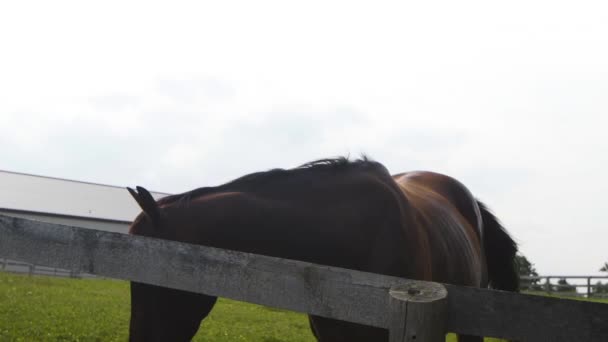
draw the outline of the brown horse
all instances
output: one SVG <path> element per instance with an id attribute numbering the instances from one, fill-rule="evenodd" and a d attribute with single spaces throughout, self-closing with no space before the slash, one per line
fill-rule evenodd
<path id="1" fill-rule="evenodd" d="M 519 288 L 515 265 L 516 245 L 496 219 L 461 183 L 447 176 L 428 172 L 413 172 L 391 176 L 382 164 L 365 159 L 353 161 L 341 158 L 316 161 L 290 170 L 279 169 L 251 174 L 217 187 L 200 188 L 183 194 L 166 197 L 156 202 L 145 189 L 129 190 L 143 210 L 131 226 L 130 233 L 346 268 L 408 278 L 479 287 L 491 286 L 498 289 L 515 291 Z M 190 341 L 216 301 L 214 297 L 131 282 L 130 341 Z M 319 341 L 388 341 L 388 330 L 310 315 L 309 319 L 313 333 Z M 482 341 L 479 337 L 461 336 L 461 341 Z"/>

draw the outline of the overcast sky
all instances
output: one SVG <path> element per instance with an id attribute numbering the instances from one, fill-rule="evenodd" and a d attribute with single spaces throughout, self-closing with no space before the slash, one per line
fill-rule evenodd
<path id="1" fill-rule="evenodd" d="M 462 181 L 499 216 L 541 274 L 595 274 L 608 257 L 608 139 L 608 4 L 604 1 L 428 1 L 415 3 L 370 1 L 361 6 L 353 1 L 266 2 L 262 1 L 167 2 L 163 5 L 122 0 L 98 2 L 97 7 L 82 1 L 13 1 L 0 3 L 0 169 L 118 185 L 142 185 L 154 190 L 174 193 L 205 185 L 216 185 L 250 172 L 279 167 L 292 167 L 317 158 L 365 153 L 384 164 L 392 173 L 423 169 L 445 173 Z"/>

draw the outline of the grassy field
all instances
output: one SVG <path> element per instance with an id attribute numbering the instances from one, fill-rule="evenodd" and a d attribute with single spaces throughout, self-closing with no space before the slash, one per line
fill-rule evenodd
<path id="1" fill-rule="evenodd" d="M 127 282 L 114 280 L 70 279 L 17 275 L 0 272 L 0 341 L 126 341 L 128 334 L 129 310 L 129 287 Z M 314 342 L 305 315 L 261 306 L 221 299 L 205 322 L 193 341 L 211 341 L 226 342 L 230 341 L 293 342 Z M 446 341 L 455 341 L 452 335 Z"/>
<path id="2" fill-rule="evenodd" d="M 31 277 L 0 272 L 0 341 L 126 341 L 128 334 L 129 310 L 130 304 L 128 283 L 123 281 L 83 279 L 78 280 L 35 276 Z M 310 342 L 315 341 L 308 328 L 308 323 L 304 315 L 256 305 L 221 299 L 193 341 L 248 341 L 277 342 L 281 341 Z"/>

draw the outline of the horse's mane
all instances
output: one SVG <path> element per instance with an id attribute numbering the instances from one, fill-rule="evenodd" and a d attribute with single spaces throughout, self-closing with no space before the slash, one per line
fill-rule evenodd
<path id="1" fill-rule="evenodd" d="M 202 187 L 180 194 L 166 196 L 158 201 L 159 205 L 164 205 L 176 203 L 185 203 L 194 198 L 222 191 L 229 191 L 249 189 L 259 186 L 287 177 L 320 172 L 325 171 L 338 170 L 342 171 L 366 168 L 376 168 L 381 169 L 387 172 L 383 165 L 368 158 L 364 155 L 360 158 L 355 160 L 351 160 L 347 157 L 342 157 L 321 159 L 306 163 L 294 168 L 288 169 L 282 169 L 278 168 L 265 171 L 248 174 L 221 185 L 213 187 Z"/>

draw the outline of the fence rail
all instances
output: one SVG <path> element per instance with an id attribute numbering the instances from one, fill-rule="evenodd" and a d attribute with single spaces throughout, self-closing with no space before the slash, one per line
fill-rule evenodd
<path id="1" fill-rule="evenodd" d="M 289 260 L 150 238 L 44 223 L 9 217 L 0 216 L 0 256 L 51 267 L 70 269 L 107 277 L 129 280 L 244 301 L 389 329 L 393 339 L 396 323 L 411 322 L 407 317 L 397 321 L 394 315 L 404 312 L 402 303 L 410 292 L 402 290 L 411 286 L 423 288 L 446 288 L 447 299 L 436 298 L 437 303 L 445 302 L 445 326 L 447 331 L 472 335 L 500 337 L 525 341 L 608 341 L 608 305 L 512 293 L 423 282 Z"/>
<path id="2" fill-rule="evenodd" d="M 608 276 L 588 276 L 582 275 L 572 276 L 550 275 L 544 275 L 542 276 L 527 276 L 521 277 L 522 281 L 522 290 L 545 292 L 549 294 L 555 294 L 579 296 L 594 297 L 608 297 L 608 283 L 600 284 L 592 284 L 592 280 L 608 280 Z M 567 281 L 572 279 L 577 280 L 587 280 L 584 284 L 567 283 Z M 552 282 L 552 280 L 560 281 L 561 280 L 565 280 L 566 284 L 563 284 Z M 578 292 L 577 288 L 586 288 L 586 292 Z"/>
<path id="3" fill-rule="evenodd" d="M 81 278 L 86 277 L 93 277 L 93 276 L 78 272 L 74 272 L 70 270 L 44 266 L 25 262 L 12 260 L 4 258 L 0 258 L 0 270 L 3 271 L 13 273 L 19 273 L 31 275 L 39 275 L 61 277 Z"/>

